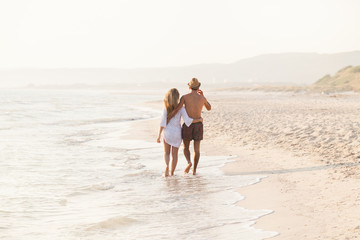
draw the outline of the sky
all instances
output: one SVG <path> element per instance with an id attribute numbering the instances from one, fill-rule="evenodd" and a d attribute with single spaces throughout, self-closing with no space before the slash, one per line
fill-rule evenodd
<path id="1" fill-rule="evenodd" d="M 356 0 L 186 0 L 179 1 L 169 0 L 8 0 L 0 0 L 0 69 L 27 68 L 133 68 L 179 66 L 207 63 L 230 63 L 241 59 L 269 53 L 302 52 L 334 53 L 348 51 L 360 50 L 360 31 L 358 31 L 360 22 L 360 1 Z"/>

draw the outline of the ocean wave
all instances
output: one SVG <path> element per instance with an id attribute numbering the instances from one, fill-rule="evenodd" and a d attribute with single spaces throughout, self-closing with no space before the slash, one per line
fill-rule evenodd
<path id="1" fill-rule="evenodd" d="M 153 176 L 157 176 L 157 174 L 154 174 L 153 171 L 147 170 L 143 170 L 141 171 L 133 172 L 126 174 L 123 175 L 124 178 L 129 177 L 148 176 L 146 177 Z"/>
<path id="2" fill-rule="evenodd" d="M 97 190 L 104 191 L 112 189 L 115 187 L 112 183 L 102 183 L 100 184 L 95 184 L 88 188 L 88 190 Z"/>
<path id="3" fill-rule="evenodd" d="M 82 195 L 87 194 L 92 191 L 103 191 L 110 190 L 116 187 L 115 186 L 115 185 L 111 183 L 104 182 L 104 183 L 95 184 L 81 187 L 77 190 L 67 195 L 69 196 L 69 197 Z"/>
<path id="4" fill-rule="evenodd" d="M 108 219 L 94 224 L 90 227 L 86 229 L 90 231 L 92 230 L 111 229 L 116 229 L 127 225 L 132 223 L 136 222 L 136 220 L 131 218 L 120 216 L 111 218 Z"/>
<path id="5" fill-rule="evenodd" d="M 67 121 L 61 121 L 53 124 L 59 125 L 74 126 L 79 126 L 97 124 L 110 123 L 123 122 L 127 122 L 141 120 L 147 119 L 148 118 L 140 117 L 131 117 L 127 118 L 103 118 L 87 120 L 75 120 L 71 121 L 65 120 Z"/>

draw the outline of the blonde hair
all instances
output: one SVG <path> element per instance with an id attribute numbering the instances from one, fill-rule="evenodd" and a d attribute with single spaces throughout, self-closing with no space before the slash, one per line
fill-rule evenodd
<path id="1" fill-rule="evenodd" d="M 179 102 L 179 93 L 177 89 L 175 88 L 171 88 L 166 94 L 164 98 L 164 104 L 168 115 L 176 108 Z"/>

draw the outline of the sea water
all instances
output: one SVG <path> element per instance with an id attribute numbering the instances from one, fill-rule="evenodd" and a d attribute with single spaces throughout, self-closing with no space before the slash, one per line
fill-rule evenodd
<path id="1" fill-rule="evenodd" d="M 276 233 L 253 228 L 253 224 L 256 219 L 271 212 L 271 210 L 246 210 L 237 204 L 243 197 L 235 191 L 240 187 L 258 182 L 260 177 L 248 176 L 226 176 L 219 168 L 227 162 L 233 160 L 226 156 L 202 156 L 200 162 L 197 176 L 183 174 L 186 163 L 180 149 L 178 166 L 174 177 L 163 178 L 164 165 L 162 144 L 140 140 L 129 140 L 124 133 L 136 122 L 160 116 L 160 111 L 140 107 L 142 102 L 163 99 L 161 94 L 133 94 L 110 91 L 38 90 L 0 90 L 0 240 L 41 239 L 96 239 L 100 240 L 117 239 L 263 239 L 276 235 Z"/>

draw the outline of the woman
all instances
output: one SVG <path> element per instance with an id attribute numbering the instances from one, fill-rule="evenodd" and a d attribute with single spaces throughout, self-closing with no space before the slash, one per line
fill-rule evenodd
<path id="1" fill-rule="evenodd" d="M 165 177 L 169 176 L 170 150 L 172 154 L 172 159 L 171 170 L 170 175 L 173 176 L 177 164 L 178 156 L 178 150 L 182 140 L 181 133 L 181 116 L 184 122 L 188 127 L 192 123 L 201 122 L 204 120 L 201 118 L 197 119 L 193 119 L 189 117 L 184 106 L 167 124 L 167 115 L 171 113 L 178 106 L 179 100 L 179 93 L 177 89 L 175 88 L 169 90 L 166 94 L 164 98 L 164 108 L 161 120 L 159 134 L 157 140 L 158 144 L 160 141 L 161 135 L 164 130 L 163 136 L 164 148 L 164 157 L 166 165 L 165 173 Z"/>

